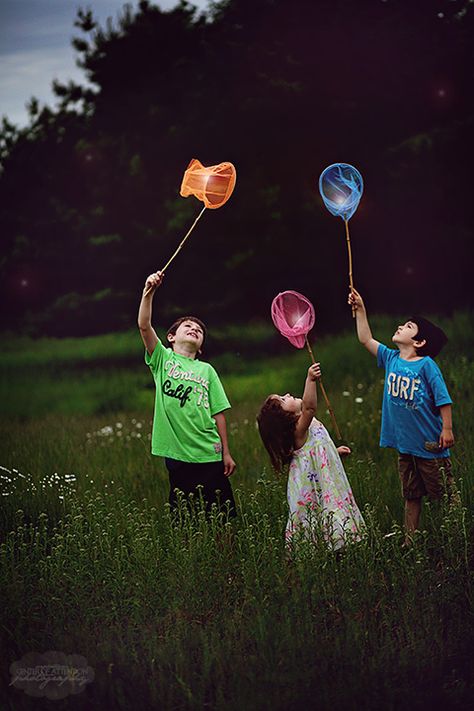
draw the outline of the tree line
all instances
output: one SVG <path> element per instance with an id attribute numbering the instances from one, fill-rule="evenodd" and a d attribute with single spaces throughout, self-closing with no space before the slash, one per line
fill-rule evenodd
<path id="1" fill-rule="evenodd" d="M 157 318 L 161 323 L 181 312 L 194 313 L 213 323 L 268 318 L 270 301 L 279 290 L 296 289 L 314 300 L 320 329 L 334 329 L 348 324 L 346 247 L 343 223 L 326 212 L 316 187 L 320 172 L 330 163 L 342 161 L 354 164 L 364 176 L 365 193 L 351 224 L 355 283 L 374 312 L 434 311 L 442 314 L 472 304 L 469 257 L 472 237 L 470 210 L 473 109 L 473 8 L 470 2 L 392 0 L 230 0 L 212 3 L 204 14 L 185 1 L 166 12 L 146 0 L 133 7 L 125 5 L 117 18 L 101 26 L 90 9 L 78 10 L 72 49 L 84 74 L 84 84 L 54 82 L 55 106 L 41 106 L 34 96 L 29 102 L 29 124 L 21 129 L 4 117 L 0 133 L 0 184 L 2 328 L 57 335 L 84 335 L 133 326 L 144 278 L 165 263 L 201 208 L 197 200 L 178 196 L 184 170 L 193 156 L 208 165 L 230 160 L 237 167 L 237 186 L 224 208 L 205 213 L 182 253 L 171 266 L 159 295 Z"/>

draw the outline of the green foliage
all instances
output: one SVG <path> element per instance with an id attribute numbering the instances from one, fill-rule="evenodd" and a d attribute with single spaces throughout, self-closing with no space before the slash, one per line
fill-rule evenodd
<path id="1" fill-rule="evenodd" d="M 439 360 L 454 401 L 455 446 L 452 457 L 461 503 L 424 504 L 421 530 L 410 547 L 403 547 L 402 506 L 394 452 L 378 447 L 382 373 L 351 333 L 313 344 L 338 421 L 352 453 L 345 466 L 367 526 L 366 536 L 337 555 L 326 547 L 301 544 L 292 551 L 285 549 L 283 533 L 286 521 L 286 480 L 273 474 L 255 428 L 255 413 L 269 391 L 301 391 L 308 360 L 306 352 L 284 348 L 284 355 L 256 356 L 269 337 L 266 328 L 227 327 L 217 340 L 234 339 L 254 349 L 254 358 L 242 358 L 232 351 L 213 357 L 233 405 L 227 416 L 230 448 L 239 465 L 232 479 L 240 516 L 231 524 L 216 513 L 208 520 L 196 503 L 193 514 L 183 507 L 179 525 L 171 519 L 167 505 L 167 475 L 163 462 L 149 453 L 153 392 L 138 334 L 131 332 L 84 339 L 7 340 L 0 361 L 4 371 L 0 482 L 3 506 L 0 521 L 0 584 L 4 621 L 0 634 L 6 659 L 19 659 L 23 650 L 57 649 L 84 655 L 96 674 L 86 693 L 89 708 L 144 708 L 284 710 L 318 705 L 318 709 L 469 708 L 474 692 L 471 650 L 474 637 L 473 594 L 474 413 L 473 408 L 474 369 L 471 356 L 472 324 L 464 313 L 445 324 L 451 348 Z M 373 332 L 384 341 L 394 331 L 391 318 L 374 319 Z M 320 403 L 318 415 L 330 427 L 329 417 Z"/>
<path id="2" fill-rule="evenodd" d="M 110 235 L 102 235 L 94 237 L 89 237 L 89 243 L 94 246 L 99 246 L 108 245 L 112 243 L 119 242 L 121 241 L 121 236 L 117 234 L 112 234 Z"/>
<path id="3" fill-rule="evenodd" d="M 471 246 L 469 161 L 458 161 L 472 143 L 473 99 L 467 67 L 472 66 L 472 9 L 444 0 L 434 9 L 430 3 L 326 2 L 256 0 L 212 3 L 205 16 L 185 1 L 167 13 L 147 1 L 124 7 L 118 18 L 101 27 L 90 9 L 78 10 L 72 47 L 90 85 L 54 82 L 55 107 L 41 107 L 34 97 L 29 103 L 30 123 L 20 130 L 4 118 L 0 132 L 0 245 L 0 298 L 9 305 L 2 310 L 0 328 L 26 328 L 35 335 L 88 335 L 124 328 L 135 320 L 136 302 L 146 275 L 166 262 L 199 210 L 197 201 L 178 197 L 183 172 L 192 156 L 209 165 L 230 159 L 237 166 L 238 182 L 230 202 L 221 210 L 206 214 L 175 264 L 161 296 L 163 317 L 189 310 L 220 323 L 264 316 L 275 293 L 293 286 L 315 300 L 324 332 L 344 323 L 347 278 L 343 225 L 325 213 L 315 187 L 320 170 L 338 157 L 356 163 L 366 179 L 366 194 L 351 224 L 356 285 L 382 311 L 453 309 L 471 304 L 469 258 Z M 78 318 L 74 307 L 57 310 L 67 294 L 80 294 L 84 309 Z M 107 289 L 120 296 L 95 309 L 93 295 Z"/>

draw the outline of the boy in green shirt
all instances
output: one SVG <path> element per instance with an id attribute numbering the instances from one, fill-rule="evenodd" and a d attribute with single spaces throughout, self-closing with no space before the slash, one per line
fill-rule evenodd
<path id="1" fill-rule="evenodd" d="M 230 405 L 215 369 L 208 363 L 198 360 L 206 330 L 202 321 L 192 316 L 179 318 L 167 331 L 168 348 L 161 342 L 151 324 L 152 302 L 155 291 L 162 283 L 164 275 L 159 271 L 147 277 L 138 313 L 138 326 L 146 349 L 145 360 L 153 375 L 156 387 L 155 408 L 152 435 L 152 454 L 164 457 L 170 480 L 169 504 L 175 509 L 177 501 L 175 489 L 180 489 L 185 495 L 198 494 L 197 486 L 201 485 L 207 511 L 214 502 L 222 505 L 229 500 L 229 515 L 235 515 L 235 504 L 229 479 L 236 466 L 229 450 L 224 412 Z"/>

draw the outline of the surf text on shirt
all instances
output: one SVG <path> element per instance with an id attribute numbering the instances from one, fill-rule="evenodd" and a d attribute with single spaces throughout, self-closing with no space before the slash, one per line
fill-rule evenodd
<path id="1" fill-rule="evenodd" d="M 422 381 L 418 378 L 411 378 L 407 376 L 398 375 L 391 371 L 387 376 L 387 386 L 389 395 L 408 401 L 413 401 L 415 392 L 419 390 L 419 386 Z"/>

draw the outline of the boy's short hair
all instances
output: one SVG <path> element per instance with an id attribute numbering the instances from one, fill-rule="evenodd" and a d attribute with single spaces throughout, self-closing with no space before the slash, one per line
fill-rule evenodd
<path id="1" fill-rule="evenodd" d="M 436 357 L 447 342 L 449 340 L 443 330 L 424 317 L 419 315 L 415 315 L 408 319 L 417 325 L 418 331 L 413 340 L 419 341 L 426 340 L 425 345 L 420 348 L 415 348 L 417 355 L 424 356 Z"/>
<path id="2" fill-rule="evenodd" d="M 204 336 L 203 337 L 203 344 L 207 333 L 207 329 L 204 323 L 198 318 L 194 316 L 184 316 L 176 320 L 168 329 L 166 335 L 175 335 L 177 330 L 182 323 L 186 321 L 190 321 L 194 322 L 200 326 L 203 331 Z"/>

